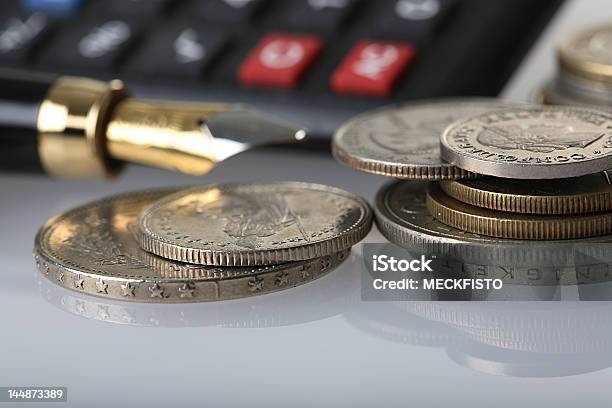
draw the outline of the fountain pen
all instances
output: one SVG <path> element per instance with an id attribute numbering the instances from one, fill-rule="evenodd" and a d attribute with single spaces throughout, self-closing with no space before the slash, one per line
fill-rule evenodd
<path id="1" fill-rule="evenodd" d="M 26 172 L 41 172 L 60 177 L 81 177 L 112 178 L 120 171 L 124 163 L 136 163 L 164 168 L 194 175 L 205 174 L 222 160 L 255 146 L 276 143 L 289 143 L 303 140 L 306 135 L 305 130 L 268 117 L 244 105 L 237 104 L 142 100 L 131 98 L 123 82 L 116 80 L 105 82 L 80 77 L 51 77 L 40 74 L 5 69 L 0 71 L 0 148 L 4 154 L 0 162 L 0 170 Z"/>

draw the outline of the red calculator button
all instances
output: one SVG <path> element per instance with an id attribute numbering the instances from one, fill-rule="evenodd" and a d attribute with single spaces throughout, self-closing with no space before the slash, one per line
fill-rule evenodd
<path id="1" fill-rule="evenodd" d="M 395 83 L 403 71 L 407 68 L 414 58 L 415 50 L 409 43 L 391 42 L 366 41 L 359 41 L 348 54 L 334 73 L 331 80 L 331 87 L 336 93 L 345 94 L 355 94 L 384 97 L 390 94 Z"/>
<path id="2" fill-rule="evenodd" d="M 300 79 L 305 72 L 314 61 L 323 46 L 322 41 L 317 37 L 309 35 L 288 33 L 271 33 L 264 37 L 241 65 L 238 71 L 239 82 L 247 86 L 263 86 L 281 88 L 293 88 L 297 86 Z"/>

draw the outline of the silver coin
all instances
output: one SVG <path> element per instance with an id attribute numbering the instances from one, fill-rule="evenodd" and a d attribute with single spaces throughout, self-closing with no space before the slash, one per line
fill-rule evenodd
<path id="1" fill-rule="evenodd" d="M 565 265 L 568 260 L 568 252 L 572 250 L 577 262 L 580 258 L 612 261 L 612 251 L 608 243 L 612 241 L 612 235 L 582 239 L 539 242 L 488 237 L 463 231 L 446 225 L 437 220 L 429 214 L 426 203 L 427 182 L 395 182 L 386 185 L 378 192 L 374 209 L 376 224 L 383 235 L 391 242 L 408 249 L 442 254 L 449 256 L 455 256 L 459 259 L 478 260 L 491 265 L 553 265 L 557 264 Z"/>
<path id="2" fill-rule="evenodd" d="M 349 254 L 347 260 L 333 273 L 326 275 L 324 279 L 317 279 L 307 284 L 285 291 L 276 292 L 275 296 L 261 296 L 247 301 L 227 302 L 215 302 L 204 305 L 200 303 L 184 303 L 179 307 L 166 307 L 165 303 L 120 302 L 95 296 L 84 296 L 79 293 L 66 290 L 45 278 L 39 272 L 36 277 L 41 297 L 50 304 L 68 313 L 84 318 L 113 324 L 162 327 L 213 327 L 237 329 L 245 329 L 299 325 L 329 318 L 338 315 L 361 298 L 360 275 L 354 273 L 356 266 L 363 262 L 357 254 Z"/>
<path id="3" fill-rule="evenodd" d="M 107 298 L 132 301 L 166 303 L 209 301 L 238 298 L 267 293 L 292 287 L 315 279 L 332 270 L 348 256 L 348 249 L 320 258 L 265 267 L 222 268 L 173 262 L 148 253 L 140 249 L 136 239 L 139 215 L 144 208 L 175 190 L 155 190 L 155 191 L 131 193 L 96 201 L 74 209 L 50 220 L 43 226 L 36 237 L 34 255 L 39 271 L 55 284 L 75 291 Z"/>
<path id="4" fill-rule="evenodd" d="M 162 199 L 145 210 L 141 216 L 139 240 L 142 248 L 165 258 L 198 264 L 231 266 L 264 265 L 315 258 L 328 255 L 347 249 L 365 237 L 371 228 L 372 218 L 371 209 L 365 200 L 344 190 L 322 185 L 299 182 L 262 182 L 260 183 L 212 185 L 182 191 Z"/>
<path id="5" fill-rule="evenodd" d="M 584 108 L 558 107 L 525 107 L 500 110 L 487 113 L 458 121 L 445 130 L 441 139 L 441 148 L 442 158 L 461 168 L 481 174 L 506 178 L 529 179 L 543 179 L 575 177 L 599 172 L 612 168 L 612 115 L 601 111 Z"/>
<path id="6" fill-rule="evenodd" d="M 581 100 L 575 95 L 570 95 L 566 90 L 559 86 L 559 82 L 556 80 L 552 80 L 541 87 L 540 91 L 535 94 L 534 97 L 536 103 L 540 103 L 546 105 L 578 106 L 583 106 L 591 108 L 595 108 L 593 101 Z"/>
<path id="7" fill-rule="evenodd" d="M 582 86 L 572 86 L 568 75 L 560 75 L 556 78 L 549 81 L 534 96 L 535 102 L 546 105 L 558 105 L 580 107 L 585 107 L 591 109 L 602 110 L 609 113 L 612 109 L 610 104 L 612 93 L 609 89 L 600 89 L 596 86 L 589 88 Z"/>
<path id="8" fill-rule="evenodd" d="M 439 138 L 446 127 L 460 118 L 512 106 L 508 103 L 496 99 L 465 98 L 434 101 L 423 103 L 413 103 L 387 107 L 360 115 L 343 125 L 334 135 L 332 145 L 333 154 L 339 162 L 363 171 L 376 174 L 406 179 L 440 180 L 447 179 L 462 179 L 475 177 L 476 175 L 443 161 L 440 156 Z"/>

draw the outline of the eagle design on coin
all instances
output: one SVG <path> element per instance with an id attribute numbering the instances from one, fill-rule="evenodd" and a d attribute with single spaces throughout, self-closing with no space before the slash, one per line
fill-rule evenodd
<path id="1" fill-rule="evenodd" d="M 504 150 L 521 150 L 540 153 L 551 153 L 557 151 L 561 151 L 570 148 L 585 148 L 605 135 L 600 133 L 585 131 L 577 131 L 571 126 L 563 126 L 547 123 L 539 125 L 522 125 L 490 126 L 484 127 L 482 131 L 477 135 L 477 140 L 483 145 Z"/>
<path id="2" fill-rule="evenodd" d="M 237 238 L 237 244 L 247 248 L 256 248 L 258 239 L 271 236 L 276 234 L 280 231 L 293 226 L 297 226 L 303 238 L 308 242 L 308 235 L 301 224 L 299 216 L 292 211 L 284 198 L 279 195 L 259 196 L 255 198 L 239 194 L 239 201 L 243 204 L 233 207 L 230 212 L 225 214 L 225 224 L 223 229 L 225 233 L 232 237 Z"/>

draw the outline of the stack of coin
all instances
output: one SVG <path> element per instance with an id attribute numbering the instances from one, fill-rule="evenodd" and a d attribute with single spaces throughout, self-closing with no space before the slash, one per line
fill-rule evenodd
<path id="1" fill-rule="evenodd" d="M 612 109 L 612 25 L 606 24 L 597 26 L 575 33 L 560 45 L 557 52 L 558 70 L 556 77 L 546 84 L 537 97 L 541 103 L 556 105 L 589 105 L 602 107 L 608 110 Z"/>
<path id="2" fill-rule="evenodd" d="M 157 190 L 124 194 L 96 201 L 74 209 L 50 220 L 43 226 L 36 237 L 34 255 L 38 268 L 44 276 L 59 285 L 76 291 L 114 299 L 147 302 L 189 302 L 233 299 L 276 291 L 306 283 L 331 271 L 346 259 L 352 246 L 369 232 L 372 220 L 371 209 L 362 198 L 340 189 L 321 185 L 296 182 L 268 182 L 260 183 L 213 185 L 179 190 Z"/>
<path id="3" fill-rule="evenodd" d="M 461 168 L 496 178 L 487 178 L 478 183 L 445 183 L 429 186 L 427 204 L 431 214 L 445 224 L 468 232 L 501 238 L 539 240 L 575 239 L 612 234 L 612 216 L 609 196 L 612 190 L 608 180 L 601 173 L 612 167 L 612 115 L 584 108 L 558 107 L 526 107 L 492 111 L 455 122 L 445 130 L 441 137 L 441 156 Z"/>
<path id="4" fill-rule="evenodd" d="M 376 200 L 375 212 L 378 228 L 390 241 L 404 247 L 454 255 L 500 266 L 555 266 L 568 264 L 568 253 L 578 248 L 596 257 L 609 256 L 608 245 L 593 245 L 612 241 L 612 187 L 605 171 L 612 168 L 612 116 L 602 111 L 584 108 L 530 106 L 501 106 L 497 101 L 484 102 L 479 112 L 462 112 L 462 107 L 474 102 L 458 101 L 392 107 L 358 117 L 344 125 L 334 137 L 334 152 L 339 161 L 362 170 L 404 179 L 383 187 Z M 428 126 L 428 122 L 436 120 L 439 126 Z M 431 171 L 434 162 L 441 171 Z M 434 180 L 428 184 L 414 180 Z M 428 151 L 427 160 L 419 154 Z M 577 283 L 575 278 L 566 283 Z"/>

